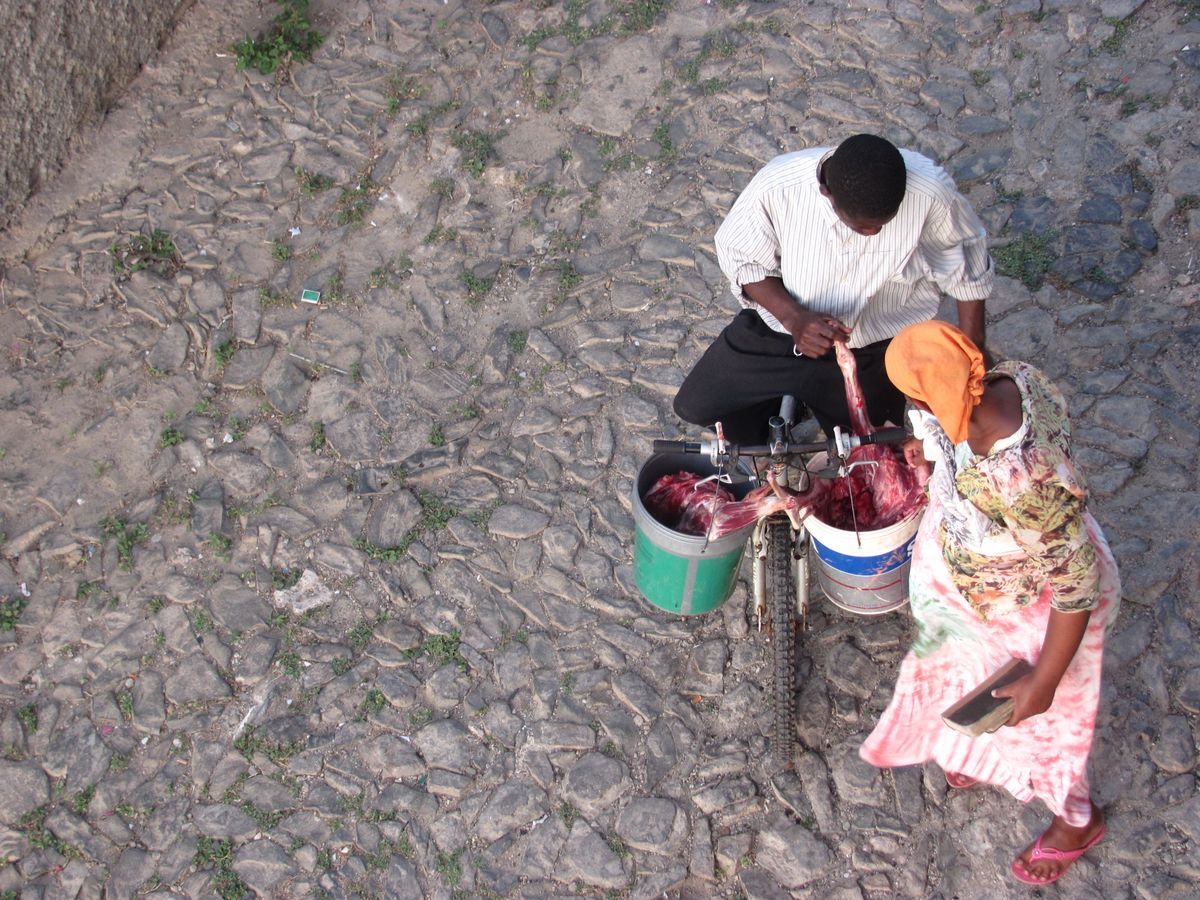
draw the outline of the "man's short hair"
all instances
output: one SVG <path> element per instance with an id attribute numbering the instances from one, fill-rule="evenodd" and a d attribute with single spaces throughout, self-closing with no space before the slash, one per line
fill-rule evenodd
<path id="1" fill-rule="evenodd" d="M 903 157 L 895 146 L 883 138 L 868 134 L 858 134 L 844 140 L 826 162 L 823 168 L 824 182 L 837 205 L 847 215 L 858 218 L 889 219 L 897 212 L 905 194 L 906 184 L 906 170 Z"/>

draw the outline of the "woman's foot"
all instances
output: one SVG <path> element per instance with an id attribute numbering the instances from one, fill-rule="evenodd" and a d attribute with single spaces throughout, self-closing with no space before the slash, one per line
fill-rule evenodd
<path id="1" fill-rule="evenodd" d="M 977 784 L 978 780 L 962 774 L 946 771 L 945 776 L 948 786 L 955 789 L 967 789 Z"/>
<path id="2" fill-rule="evenodd" d="M 1060 878 L 1082 854 L 1093 847 L 1103 838 L 1105 831 L 1105 820 L 1102 811 L 1092 803 L 1092 816 L 1087 825 L 1078 828 L 1070 826 L 1060 817 L 1055 817 L 1049 828 L 1012 863 L 1011 870 L 1014 877 L 1027 884 L 1042 885 L 1050 884 Z"/>

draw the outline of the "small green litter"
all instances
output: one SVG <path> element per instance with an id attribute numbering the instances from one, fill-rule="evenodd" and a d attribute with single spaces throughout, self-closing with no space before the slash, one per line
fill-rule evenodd
<path id="1" fill-rule="evenodd" d="M 319 291 L 305 289 L 302 290 L 300 298 L 301 302 L 315 304 L 319 303 L 321 295 Z"/>

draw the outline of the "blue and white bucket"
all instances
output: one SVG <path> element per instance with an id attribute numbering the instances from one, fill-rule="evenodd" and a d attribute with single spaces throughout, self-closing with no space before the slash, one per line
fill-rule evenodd
<path id="1" fill-rule="evenodd" d="M 874 615 L 890 612 L 904 605 L 908 599 L 908 579 L 913 545 L 925 507 L 921 505 L 887 528 L 857 532 L 835 528 L 810 516 L 804 522 L 811 539 L 818 584 L 829 599 L 840 608 L 859 614 Z M 815 459 L 813 465 L 824 464 Z"/>

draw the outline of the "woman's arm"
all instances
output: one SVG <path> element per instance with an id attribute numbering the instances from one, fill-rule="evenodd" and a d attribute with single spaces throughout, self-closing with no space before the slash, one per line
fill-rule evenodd
<path id="1" fill-rule="evenodd" d="M 1053 702 L 1056 690 L 1083 638 L 1090 616 L 1090 610 L 1067 612 L 1052 608 L 1042 648 L 1032 673 L 992 692 L 995 697 L 1012 697 L 1016 703 L 1013 712 L 1006 724 L 1011 726 L 1047 710 Z"/>

